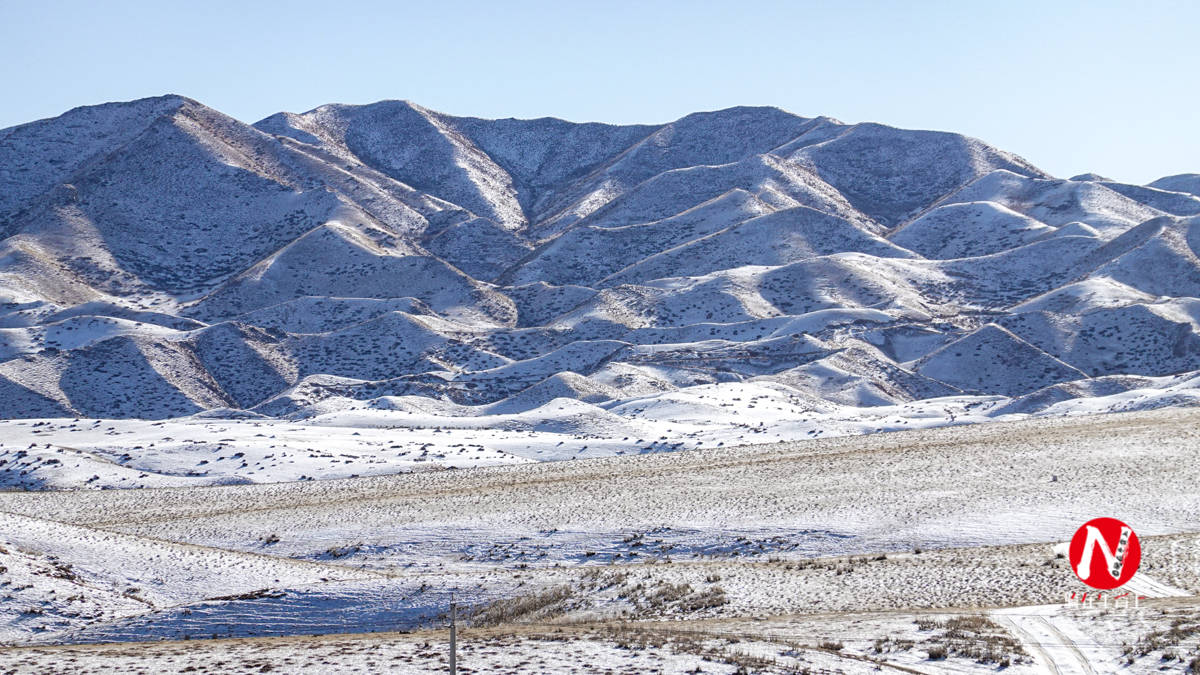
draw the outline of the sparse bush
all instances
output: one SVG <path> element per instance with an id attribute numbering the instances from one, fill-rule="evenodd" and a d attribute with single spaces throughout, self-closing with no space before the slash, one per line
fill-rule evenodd
<path id="1" fill-rule="evenodd" d="M 721 587 L 714 587 L 712 588 L 695 594 L 682 599 L 679 604 L 679 609 L 683 611 L 696 611 L 718 607 L 727 604 L 728 601 L 725 593 Z"/>
<path id="2" fill-rule="evenodd" d="M 1015 661 L 1019 663 L 1027 654 L 1018 642 L 1006 633 L 995 623 L 983 615 L 966 615 L 951 618 L 941 621 L 925 618 L 914 621 L 921 630 L 942 630 L 941 634 L 930 637 L 926 642 L 930 660 L 940 660 L 952 655 L 972 659 L 982 664 L 993 663 L 1005 667 Z"/>
<path id="3" fill-rule="evenodd" d="M 535 594 L 497 600 L 473 612 L 470 617 L 472 625 L 481 626 L 492 626 L 531 617 L 571 597 L 573 592 L 569 586 L 563 585 Z"/>

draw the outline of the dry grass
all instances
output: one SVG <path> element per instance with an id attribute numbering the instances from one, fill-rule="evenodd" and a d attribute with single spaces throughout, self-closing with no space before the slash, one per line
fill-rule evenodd
<path id="1" fill-rule="evenodd" d="M 574 591 L 569 585 L 562 585 L 534 594 L 496 600 L 468 613 L 469 621 L 472 625 L 486 627 L 509 623 L 527 622 L 534 620 L 547 620 L 555 615 L 553 608 L 572 597 Z"/>
<path id="2" fill-rule="evenodd" d="M 916 619 L 918 630 L 936 633 L 924 641 L 929 660 L 942 660 L 952 656 L 971 659 L 982 664 L 995 664 L 1002 668 L 1028 661 L 1030 657 L 1019 642 L 1001 627 L 983 615 L 965 615 L 942 620 L 924 618 Z"/>
<path id="3" fill-rule="evenodd" d="M 1160 652 L 1160 660 L 1164 662 L 1188 661 L 1188 672 L 1200 672 L 1200 643 L 1194 642 L 1200 634 L 1200 616 L 1173 617 L 1168 627 L 1148 632 L 1143 635 L 1133 644 L 1125 646 L 1122 653 L 1127 664 L 1133 664 L 1138 658 Z"/>

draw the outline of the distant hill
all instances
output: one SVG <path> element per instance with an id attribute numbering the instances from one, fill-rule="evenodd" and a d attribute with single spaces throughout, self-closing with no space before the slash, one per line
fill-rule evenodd
<path id="1" fill-rule="evenodd" d="M 479 407 L 479 414 L 530 410 L 561 397 L 603 405 L 699 385 L 753 379 L 776 383 L 808 400 L 867 406 L 952 395 L 1009 397 L 1015 410 L 1109 391 L 1110 376 L 1160 377 L 1200 370 L 1200 175 L 1185 174 L 1134 187 L 1091 174 L 1056 180 L 1020 158 L 963 135 L 796 116 L 775 108 L 738 108 L 693 114 L 667 124 L 627 126 L 453 117 L 402 100 L 277 114 L 250 126 L 183 96 L 83 107 L 49 119 L 0 130 L 0 418 L 63 416 L 163 418 L 216 409 L 298 417 L 401 395 Z"/>

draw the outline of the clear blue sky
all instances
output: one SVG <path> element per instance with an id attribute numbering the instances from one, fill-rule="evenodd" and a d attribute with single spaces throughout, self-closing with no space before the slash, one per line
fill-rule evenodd
<path id="1" fill-rule="evenodd" d="M 579 121 L 664 122 L 690 112 L 747 104 L 775 105 L 796 113 L 963 132 L 1018 153 L 1058 176 L 1092 171 L 1137 184 L 1171 173 L 1200 172 L 1200 1 L 950 2 L 575 2 L 351 2 L 167 2 L 0 0 L 0 128 L 58 114 L 74 106 L 174 92 L 187 95 L 249 123 L 279 110 L 302 111 L 327 102 L 359 103 L 400 97 L 452 114 L 498 117 L 556 116 Z"/>

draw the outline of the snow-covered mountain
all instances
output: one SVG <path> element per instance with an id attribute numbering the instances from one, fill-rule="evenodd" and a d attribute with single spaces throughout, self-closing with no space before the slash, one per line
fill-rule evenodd
<path id="1" fill-rule="evenodd" d="M 86 107 L 0 132 L 0 417 L 170 417 L 197 413 L 302 417 L 356 408 L 453 410 L 453 415 L 516 414 L 572 397 L 599 413 L 704 384 L 753 381 L 807 405 L 880 406 L 945 396 L 1004 396 L 1009 409 L 1030 412 L 1070 399 L 1150 387 L 1166 390 L 1200 371 L 1200 176 L 1182 174 L 1135 187 L 1091 175 L 1056 180 L 1018 157 L 962 135 L 804 118 L 773 108 L 740 108 L 693 114 L 668 124 L 633 126 L 453 117 L 400 100 L 277 114 L 249 126 L 182 96 Z M 1193 400 L 1166 394 L 1146 406 Z"/>

